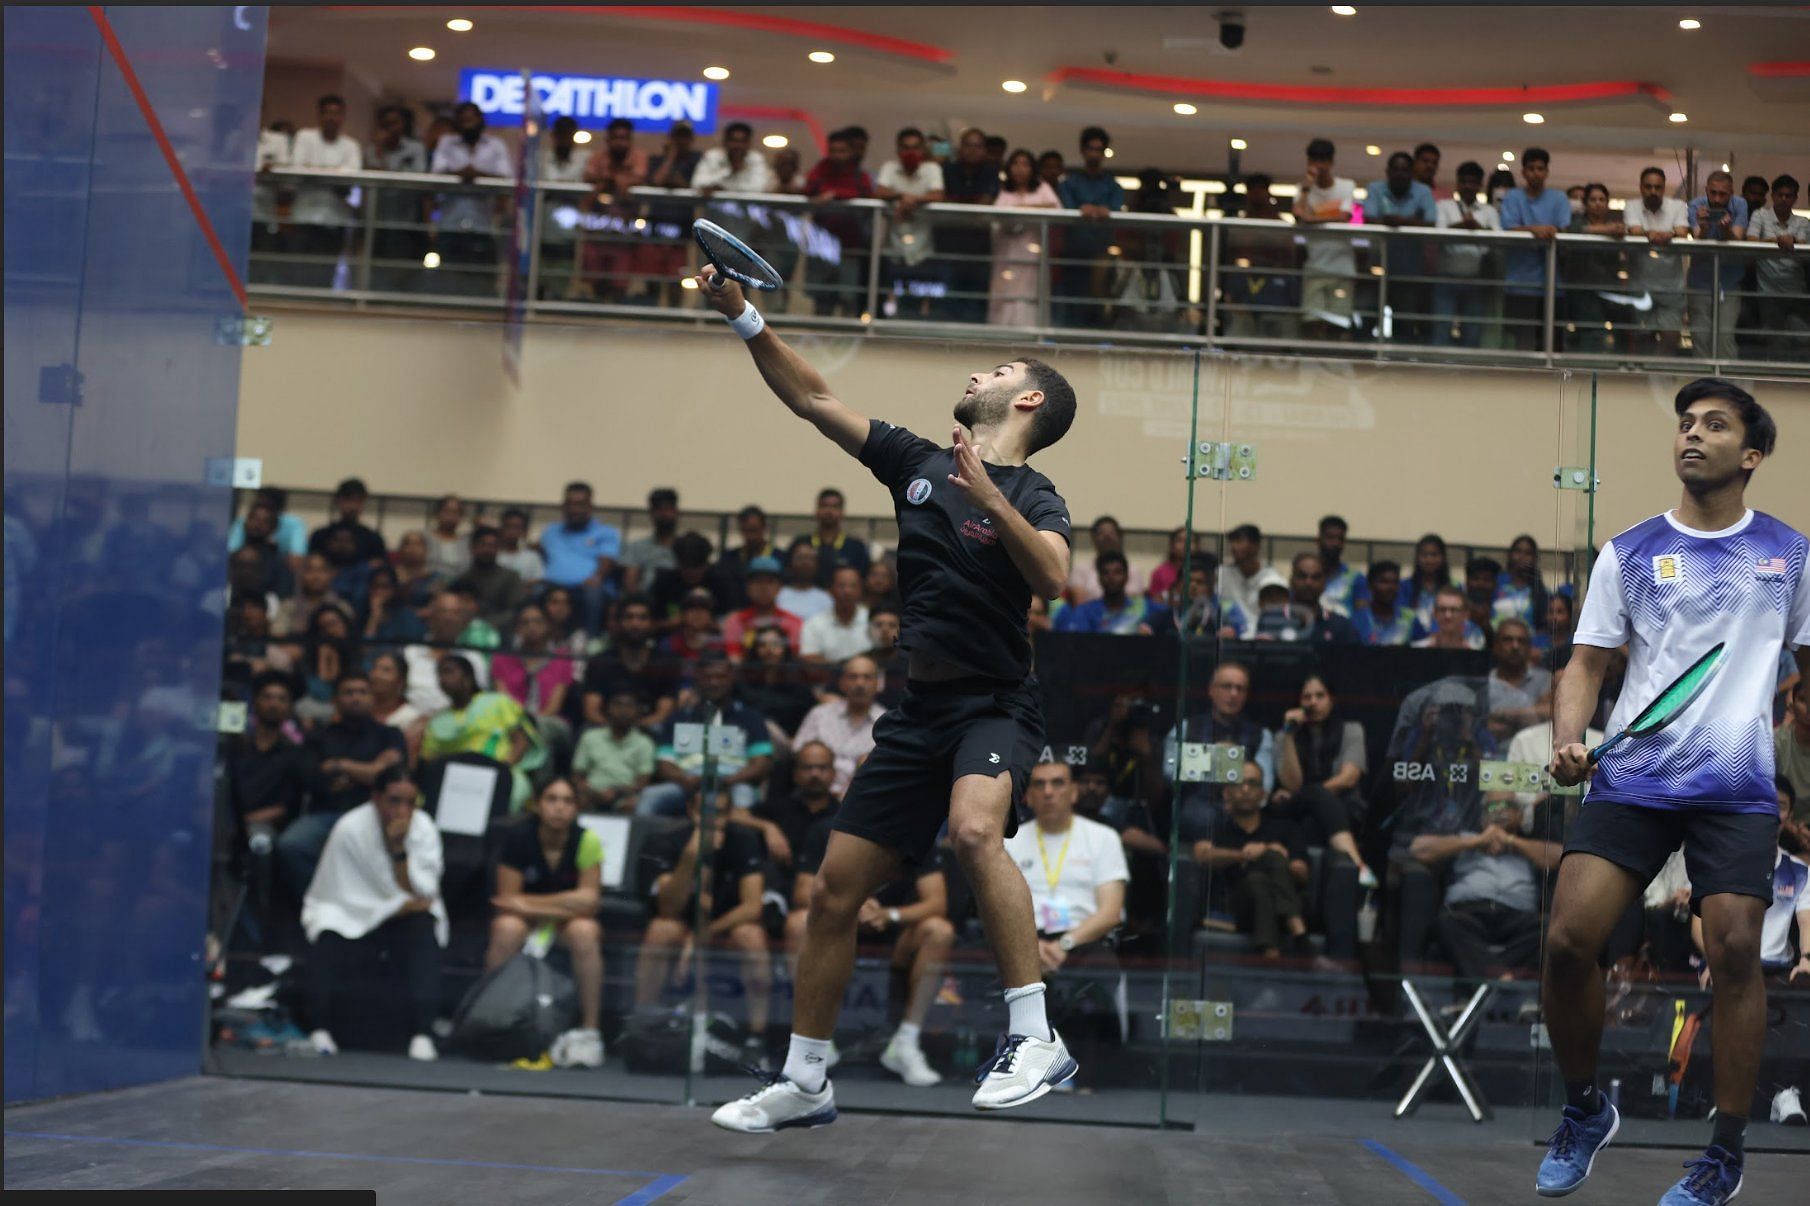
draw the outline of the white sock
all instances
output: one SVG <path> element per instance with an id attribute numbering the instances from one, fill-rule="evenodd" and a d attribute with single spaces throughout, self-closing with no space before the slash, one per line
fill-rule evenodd
<path id="1" fill-rule="evenodd" d="M 921 1030 L 920 1025 L 902 1021 L 895 1034 L 895 1040 L 902 1045 L 915 1048 L 919 1045 Z"/>
<path id="2" fill-rule="evenodd" d="M 826 1081 L 828 1054 L 832 1040 L 807 1038 L 793 1033 L 782 1073 L 807 1092 L 815 1093 L 822 1090 Z"/>
<path id="3" fill-rule="evenodd" d="M 1009 1011 L 1008 1033 L 1025 1035 L 1049 1042 L 1053 1037 L 1046 1018 L 1046 987 L 1041 981 L 1030 985 L 1007 989 L 1003 995 Z"/>

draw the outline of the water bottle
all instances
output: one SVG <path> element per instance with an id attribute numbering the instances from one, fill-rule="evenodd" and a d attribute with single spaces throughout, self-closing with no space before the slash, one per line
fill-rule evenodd
<path id="1" fill-rule="evenodd" d="M 974 1031 L 962 1027 L 958 1032 L 953 1060 L 956 1066 L 963 1069 L 972 1069 L 978 1062 Z"/>
<path id="2" fill-rule="evenodd" d="M 1367 891 L 1357 914 L 1357 927 L 1359 943 L 1369 945 L 1374 939 L 1378 917 L 1374 891 Z"/>
<path id="3" fill-rule="evenodd" d="M 1609 1084 L 1608 1097 L 1610 1104 L 1619 1110 L 1621 1103 L 1621 1079 L 1612 1077 Z"/>

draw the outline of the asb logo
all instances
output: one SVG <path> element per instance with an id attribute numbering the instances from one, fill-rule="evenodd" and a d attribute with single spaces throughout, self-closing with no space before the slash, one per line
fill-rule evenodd
<path id="1" fill-rule="evenodd" d="M 1684 563 L 1681 554 L 1663 554 L 1652 557 L 1654 584 L 1664 584 L 1684 581 L 1685 574 Z"/>
<path id="2" fill-rule="evenodd" d="M 907 501 L 914 505 L 920 505 L 926 501 L 932 492 L 932 485 L 929 479 L 921 477 L 910 482 L 905 493 Z"/>

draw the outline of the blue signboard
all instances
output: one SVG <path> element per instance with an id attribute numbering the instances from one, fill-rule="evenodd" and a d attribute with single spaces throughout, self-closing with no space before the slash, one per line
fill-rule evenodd
<path id="1" fill-rule="evenodd" d="M 639 132 L 666 132 L 677 121 L 687 121 L 699 135 L 716 132 L 719 87 L 707 82 L 638 79 L 583 75 L 554 75 L 535 73 L 531 75 L 533 90 L 544 117 L 572 116 L 584 127 L 599 128 L 618 117 L 628 118 Z M 492 126 L 520 126 L 527 108 L 528 77 L 519 71 L 470 67 L 461 71 L 459 99 L 475 102 Z"/>

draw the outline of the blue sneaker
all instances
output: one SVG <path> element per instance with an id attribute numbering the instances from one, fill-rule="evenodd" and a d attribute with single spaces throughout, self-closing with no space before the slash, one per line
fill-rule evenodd
<path id="1" fill-rule="evenodd" d="M 1719 1206 L 1732 1200 L 1740 1191 L 1743 1180 L 1743 1163 L 1721 1146 L 1710 1146 L 1702 1156 L 1685 1164 L 1687 1174 L 1660 1199 L 1660 1206 Z"/>
<path id="2" fill-rule="evenodd" d="M 1619 1113 L 1607 1098 L 1599 1096 L 1600 1107 L 1594 1115 L 1586 1115 L 1570 1105 L 1564 1107 L 1559 1125 L 1550 1138 L 1548 1152 L 1542 1162 L 1536 1178 L 1536 1190 L 1539 1195 L 1549 1197 L 1565 1196 L 1575 1191 L 1589 1175 L 1597 1154 L 1609 1144 L 1619 1129 Z"/>

